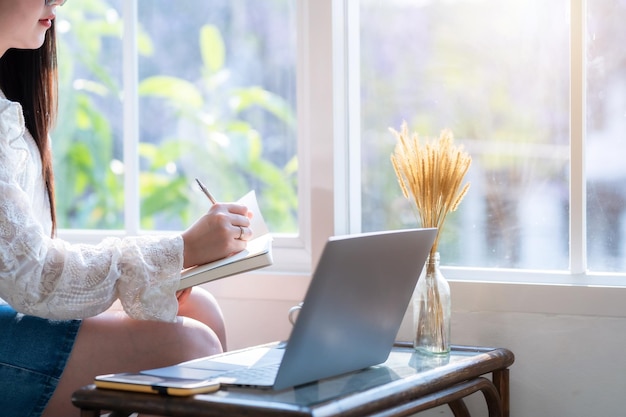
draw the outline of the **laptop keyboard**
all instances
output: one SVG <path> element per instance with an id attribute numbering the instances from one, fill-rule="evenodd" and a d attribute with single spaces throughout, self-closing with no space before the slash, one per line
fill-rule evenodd
<path id="1" fill-rule="evenodd" d="M 237 369 L 225 372 L 218 377 L 226 383 L 249 386 L 270 386 L 274 383 L 280 363 L 275 363 L 266 366 L 254 367 Z"/>

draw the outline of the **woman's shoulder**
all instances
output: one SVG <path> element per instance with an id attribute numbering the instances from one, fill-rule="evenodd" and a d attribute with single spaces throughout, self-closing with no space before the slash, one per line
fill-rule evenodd
<path id="1" fill-rule="evenodd" d="M 13 102 L 7 99 L 2 95 L 0 98 L 0 140 L 4 142 L 11 142 L 23 136 L 25 128 L 23 114 L 21 105 L 19 103 Z"/>
<path id="2" fill-rule="evenodd" d="M 25 183 L 23 177 L 29 169 L 29 163 L 31 160 L 31 151 L 25 137 L 26 131 L 21 104 L 0 97 L 0 179 L 5 180 L 10 178 L 17 179 L 21 184 Z"/>

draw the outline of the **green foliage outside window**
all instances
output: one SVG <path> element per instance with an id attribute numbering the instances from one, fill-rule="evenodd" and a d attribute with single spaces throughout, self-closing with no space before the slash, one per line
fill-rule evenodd
<path id="1" fill-rule="evenodd" d="M 140 105 L 146 104 L 168 112 L 159 137 L 139 127 L 141 226 L 145 229 L 182 229 L 199 214 L 194 194 L 189 191 L 194 182 L 185 166 L 204 167 L 221 201 L 235 200 L 251 188 L 256 190 L 264 216 L 273 232 L 290 232 L 297 230 L 296 155 L 285 163 L 272 162 L 263 150 L 267 140 L 255 124 L 261 114 L 266 120 L 268 114 L 288 131 L 295 131 L 295 116 L 291 107 L 283 98 L 256 85 L 231 86 L 225 82 L 227 77 L 226 46 L 218 28 L 207 24 L 200 30 L 201 79 L 192 81 L 169 75 L 151 75 L 139 81 Z M 124 229 L 124 199 L 123 178 L 124 173 L 122 131 L 122 85 L 121 78 L 122 24 L 114 10 L 102 2 L 86 0 L 66 8 L 58 21 L 60 89 L 60 120 L 53 134 L 59 227 L 64 228 L 97 229 Z M 138 48 L 140 56 L 149 56 L 153 50 L 153 40 L 139 27 Z M 162 123 L 157 112 L 152 122 Z"/>

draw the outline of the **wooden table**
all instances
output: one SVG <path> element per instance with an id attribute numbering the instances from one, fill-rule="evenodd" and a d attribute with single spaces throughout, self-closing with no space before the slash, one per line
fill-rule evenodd
<path id="1" fill-rule="evenodd" d="M 508 349 L 465 346 L 453 346 L 451 354 L 443 357 L 426 356 L 415 352 L 408 344 L 400 344 L 393 349 L 386 363 L 367 369 L 295 388 L 280 391 L 234 388 L 223 388 L 215 393 L 190 397 L 173 397 L 98 389 L 91 385 L 76 391 L 72 397 L 73 404 L 81 409 L 81 417 L 99 417 L 101 410 L 112 411 L 111 416 L 126 416 L 134 412 L 165 416 L 181 417 L 258 416 L 406 416 L 447 403 L 456 417 L 470 416 L 462 398 L 481 390 L 485 398 L 490 417 L 509 417 L 509 367 L 514 363 L 514 355 Z"/>

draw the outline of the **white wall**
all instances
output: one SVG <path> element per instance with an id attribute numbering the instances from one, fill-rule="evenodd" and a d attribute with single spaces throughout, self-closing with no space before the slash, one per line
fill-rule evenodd
<path id="1" fill-rule="evenodd" d="M 626 322 L 623 318 L 524 313 L 464 312 L 455 313 L 453 328 L 456 341 L 471 344 L 506 346 L 516 354 L 516 362 L 511 368 L 511 416 L 575 417 L 625 416 L 623 396 L 626 391 L 626 362 L 622 358 L 623 347 L 626 343 Z"/>
<path id="2" fill-rule="evenodd" d="M 505 347 L 514 352 L 516 360 L 511 369 L 511 415 L 515 417 L 581 417 L 626 416 L 624 397 L 626 393 L 626 302 L 626 289 L 598 287 L 452 282 L 453 311 L 452 330 L 452 343 Z M 287 338 L 290 328 L 286 315 L 288 309 L 302 298 L 308 281 L 306 276 L 286 276 L 272 277 L 255 274 L 250 274 L 212 283 L 207 286 L 218 298 L 223 308 L 228 327 L 229 347 L 231 349 Z M 487 415 L 482 398 L 476 393 L 468 401 L 468 407 L 478 415 Z M 399 339 L 411 340 L 411 320 L 405 319 L 399 333 Z M 452 416 L 447 408 L 441 407 L 419 415 L 424 416 Z"/>

